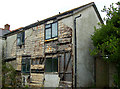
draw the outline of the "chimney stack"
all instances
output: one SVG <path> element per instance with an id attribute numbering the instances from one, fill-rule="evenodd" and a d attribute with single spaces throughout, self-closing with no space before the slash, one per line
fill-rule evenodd
<path id="1" fill-rule="evenodd" d="M 4 30 L 10 30 L 10 26 L 11 25 L 8 24 L 4 25 Z"/>

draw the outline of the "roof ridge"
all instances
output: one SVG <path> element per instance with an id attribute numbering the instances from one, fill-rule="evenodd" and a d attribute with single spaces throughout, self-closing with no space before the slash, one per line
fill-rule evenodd
<path id="1" fill-rule="evenodd" d="M 27 26 L 25 26 L 25 28 L 31 25 L 39 23 L 48 19 L 57 17 L 58 15 L 58 17 L 65 14 L 65 13 L 69 14 L 68 13 L 79 9 L 86 6 L 91 5 L 95 5 L 95 3 L 93 2 L 89 2 L 91 3 L 85 4 L 83 5 L 69 10 L 63 12 L 59 14 L 54 15 L 45 19 L 39 21 L 31 24 Z"/>
<path id="2" fill-rule="evenodd" d="M 85 9 L 91 6 L 93 6 L 98 16 L 98 17 L 102 23 L 102 21 L 101 17 L 94 2 L 89 2 L 91 3 L 85 4 L 83 5 L 69 10 L 59 14 L 52 16 L 37 22 L 33 23 L 22 28 L 22 29 L 26 30 L 30 28 L 34 27 L 38 25 L 43 24 L 48 21 L 53 20 L 59 17 L 72 13 L 75 14 L 72 12 L 79 10 L 80 10 L 80 11 Z M 13 34 L 17 32 L 18 31 L 20 31 L 20 28 L 16 29 L 18 30 L 13 30 L 13 31 L 5 35 L 12 34 L 13 32 Z"/>

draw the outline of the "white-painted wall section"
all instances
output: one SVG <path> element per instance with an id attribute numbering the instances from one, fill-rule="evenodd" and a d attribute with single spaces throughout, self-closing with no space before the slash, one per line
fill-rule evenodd
<path id="1" fill-rule="evenodd" d="M 90 52 L 89 49 L 93 47 L 92 44 L 91 40 L 90 38 L 94 31 L 94 26 L 98 27 L 98 24 L 96 23 L 100 22 L 98 17 L 93 7 L 92 6 L 88 8 L 87 8 L 82 11 L 67 18 L 62 19 L 61 21 L 65 24 L 72 28 L 73 32 L 72 34 L 74 34 L 74 18 L 80 15 L 80 14 L 82 15 L 79 19 L 78 17 L 76 21 L 76 25 L 77 41 L 77 87 L 83 87 L 92 86 L 94 83 L 94 60 L 92 56 L 90 56 Z M 74 35 L 72 35 L 72 39 L 73 45 L 74 45 Z M 75 68 L 75 63 L 73 62 L 74 70 Z M 73 47 L 73 57 L 74 55 L 74 46 Z"/>
<path id="2" fill-rule="evenodd" d="M 94 26 L 97 26 L 97 23 L 100 22 L 95 11 L 93 7 L 92 6 L 88 8 L 80 12 L 80 13 L 82 16 L 76 20 L 76 25 L 77 41 L 77 80 L 78 78 L 77 85 L 79 87 L 88 87 L 93 85 L 94 83 L 94 60 L 92 56 L 90 56 L 90 52 L 89 49 L 92 48 L 92 43 L 91 38 L 90 38 L 94 31 Z M 78 14 L 79 16 L 79 13 Z"/>
<path id="3" fill-rule="evenodd" d="M 60 78 L 59 78 L 58 74 L 45 74 L 45 78 L 44 85 L 46 87 L 58 87 L 59 85 Z"/>
<path id="4" fill-rule="evenodd" d="M 0 89 L 2 88 L 2 37 L 0 37 Z"/>
<path id="5" fill-rule="evenodd" d="M 16 46 L 17 34 L 13 34 L 15 35 L 8 36 L 6 42 L 6 46 L 7 46 L 5 55 L 6 55 L 7 58 L 11 58 L 16 56 Z"/>

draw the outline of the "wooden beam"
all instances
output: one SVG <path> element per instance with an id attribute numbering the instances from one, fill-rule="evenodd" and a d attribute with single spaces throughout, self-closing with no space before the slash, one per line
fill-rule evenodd
<path id="1" fill-rule="evenodd" d="M 67 70 L 71 57 L 71 53 L 66 67 L 63 74 L 62 79 L 65 77 L 65 73 Z"/>
<path id="2" fill-rule="evenodd" d="M 66 57 L 66 53 L 64 53 L 64 68 L 63 66 L 64 69 L 63 70 L 65 71 L 66 59 L 65 61 Z M 64 73 L 63 79 L 65 80 L 65 75 Z"/>

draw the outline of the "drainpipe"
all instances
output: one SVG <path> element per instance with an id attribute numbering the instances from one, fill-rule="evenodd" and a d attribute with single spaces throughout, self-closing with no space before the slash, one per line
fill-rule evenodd
<path id="1" fill-rule="evenodd" d="M 75 54 L 75 89 L 77 86 L 77 42 L 76 29 L 76 19 L 80 17 L 81 17 L 81 13 L 80 15 L 74 18 L 74 42 Z"/>

